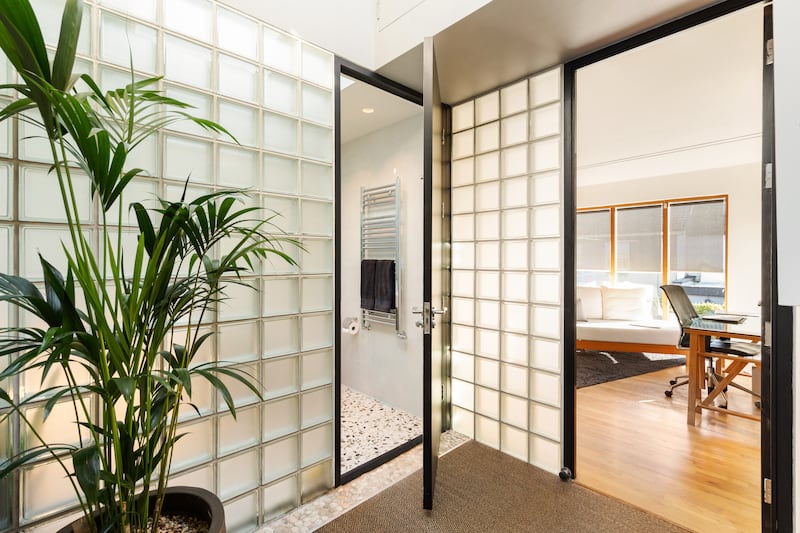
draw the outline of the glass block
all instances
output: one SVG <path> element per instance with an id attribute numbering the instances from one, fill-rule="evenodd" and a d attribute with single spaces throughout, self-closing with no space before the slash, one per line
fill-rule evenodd
<path id="1" fill-rule="evenodd" d="M 251 102 L 255 102 L 258 96 L 257 91 L 258 83 L 257 78 L 259 70 L 257 66 L 251 63 L 244 61 L 222 54 L 218 54 L 217 60 L 218 72 L 218 92 L 227 96 Z"/>
<path id="2" fill-rule="evenodd" d="M 177 441 L 174 450 L 172 463 L 170 469 L 171 472 L 178 472 L 192 466 L 198 465 L 213 459 L 214 419 L 209 419 L 197 423 L 185 424 L 179 427 L 178 433 L 187 433 L 187 436 Z"/>
<path id="3" fill-rule="evenodd" d="M 476 304 L 477 326 L 485 328 L 499 329 L 500 323 L 500 307 L 498 302 L 494 301 L 478 300 Z"/>
<path id="4" fill-rule="evenodd" d="M 105 65 L 99 65 L 99 86 L 104 89 L 122 88 L 131 83 L 131 73 L 125 70 L 109 67 Z M 135 81 L 141 81 L 147 77 L 140 74 L 134 74 L 133 79 Z"/>
<path id="5" fill-rule="evenodd" d="M 526 399 L 528 395 L 528 371 L 525 367 L 502 363 L 500 371 L 501 377 L 501 391 L 519 396 Z M 520 408 L 515 410 L 513 414 L 504 412 L 504 421 L 517 425 L 519 427 L 525 428 L 527 421 L 525 400 L 520 400 L 523 402 Z M 506 404 L 507 400 L 504 398 L 502 403 Z M 511 405 L 517 405 L 512 402 Z"/>
<path id="6" fill-rule="evenodd" d="M 475 207 L 477 211 L 495 210 L 499 209 L 499 191 L 500 189 L 499 182 L 481 183 L 475 187 Z"/>
<path id="7" fill-rule="evenodd" d="M 171 475 L 168 486 L 189 486 L 203 488 L 210 491 L 214 491 L 216 489 L 214 481 L 214 467 L 210 464 L 200 468 L 175 475 Z"/>
<path id="8" fill-rule="evenodd" d="M 468 130 L 453 134 L 452 139 L 452 157 L 454 160 L 459 159 L 473 155 L 474 151 L 474 130 Z"/>
<path id="9" fill-rule="evenodd" d="M 45 389 L 52 387 L 58 387 L 67 385 L 67 381 L 66 374 L 60 368 L 49 371 L 45 378 L 43 367 L 37 367 L 25 372 L 20 376 L 19 389 L 19 396 L 26 397 Z M 69 366 L 76 380 L 80 384 L 85 384 L 89 382 L 89 374 L 78 362 L 73 361 Z M 27 313 L 21 312 L 21 321 L 22 325 L 30 327 L 38 327 L 47 328 L 46 324 L 38 319 L 31 319 L 32 315 Z M 79 308 L 82 308 L 82 303 L 79 296 Z M 43 293 L 43 288 L 40 284 L 39 288 Z M 2 365 L 6 364 L 4 359 Z"/>
<path id="10" fill-rule="evenodd" d="M 0 225 L 0 272 L 7 273 L 11 270 L 11 265 L 13 262 L 12 250 L 10 248 L 10 239 L 13 229 L 11 225 Z"/>
<path id="11" fill-rule="evenodd" d="M 217 180 L 220 185 L 241 188 L 253 188 L 258 187 L 259 183 L 258 164 L 258 153 L 253 151 L 230 146 L 218 145 L 218 163 Z"/>
<path id="12" fill-rule="evenodd" d="M 499 91 L 495 91 L 480 97 L 475 100 L 475 121 L 478 125 L 499 119 Z"/>
<path id="13" fill-rule="evenodd" d="M 317 462 L 331 457 L 333 452 L 332 449 L 332 427 L 329 423 L 325 425 L 303 432 L 301 436 L 301 466 L 305 467 Z"/>
<path id="14" fill-rule="evenodd" d="M 475 254 L 474 245 L 471 243 L 457 243 L 453 242 L 451 247 L 452 253 L 451 260 L 453 269 L 470 269 L 474 268 L 475 258 Z"/>
<path id="15" fill-rule="evenodd" d="M 501 451 L 511 456 L 523 461 L 527 461 L 528 453 L 528 432 L 505 424 L 501 424 Z"/>
<path id="16" fill-rule="evenodd" d="M 466 185 L 472 185 L 474 182 L 474 159 L 470 157 L 465 159 L 456 160 L 452 162 L 451 171 L 451 186 L 455 188 Z"/>
<path id="17" fill-rule="evenodd" d="M 500 419 L 500 407 L 499 402 L 500 395 L 498 391 L 484 388 L 482 387 L 475 387 L 475 411 L 480 414 L 486 416 L 496 419 Z"/>
<path id="18" fill-rule="evenodd" d="M 501 144 L 505 147 L 526 142 L 528 139 L 527 116 L 524 114 L 519 114 L 502 119 L 501 124 Z"/>
<path id="19" fill-rule="evenodd" d="M 302 126 L 302 140 L 301 147 L 302 156 L 327 162 L 331 162 L 333 158 L 333 139 L 332 130 L 326 127 L 322 127 L 304 122 Z"/>
<path id="20" fill-rule="evenodd" d="M 44 132 L 40 127 L 28 121 L 33 120 L 36 115 L 31 112 L 22 114 L 26 118 L 18 121 L 19 128 L 19 149 L 20 159 L 30 161 L 35 161 L 49 163 L 53 160 L 50 145 Z"/>
<path id="21" fill-rule="evenodd" d="M 100 20 L 100 59 L 127 68 L 133 63 L 134 70 L 151 73 L 155 73 L 158 67 L 157 58 L 158 33 L 156 29 L 101 11 Z M 127 79 L 121 87 L 130 83 L 129 74 Z M 105 86 L 106 90 L 113 87 Z M 132 55 L 131 50 L 136 50 Z"/>
<path id="22" fill-rule="evenodd" d="M 258 146 L 258 114 L 256 108 L 237 104 L 223 100 L 218 100 L 218 121 L 231 133 L 238 143 L 247 146 Z"/>
<path id="23" fill-rule="evenodd" d="M 259 441 L 259 419 L 260 409 L 256 406 L 243 409 L 237 409 L 237 415 L 235 419 L 230 413 L 223 413 L 219 415 L 218 424 L 218 433 L 219 455 L 222 456 L 257 445 Z"/>
<path id="24" fill-rule="evenodd" d="M 475 181 L 478 182 L 494 180 L 499 178 L 499 152 L 491 152 L 475 157 Z"/>
<path id="25" fill-rule="evenodd" d="M 331 310 L 333 306 L 333 287 L 332 278 L 326 277 L 324 278 L 304 278 L 301 283 L 301 292 L 302 296 L 301 309 L 302 313 Z"/>
<path id="26" fill-rule="evenodd" d="M 267 278 L 263 282 L 263 289 L 262 293 L 263 301 L 263 310 L 264 316 L 273 316 L 295 314 L 299 312 L 299 284 L 296 278 L 277 279 Z"/>
<path id="27" fill-rule="evenodd" d="M 304 79 L 327 88 L 333 88 L 333 57 L 331 53 L 303 42 L 301 55 L 302 75 Z"/>
<path id="28" fill-rule="evenodd" d="M 284 319 L 265 321 L 263 328 L 262 348 L 264 357 L 267 357 L 297 352 L 299 349 L 299 339 L 298 322 L 296 317 L 292 317 Z"/>
<path id="29" fill-rule="evenodd" d="M 559 407 L 561 398 L 560 376 L 536 370 L 530 370 L 530 387 L 531 399 Z"/>
<path id="30" fill-rule="evenodd" d="M 284 153 L 293 154 L 297 153 L 297 131 L 298 129 L 297 120 L 291 118 L 264 112 L 264 138 L 263 145 L 265 149 Z"/>
<path id="31" fill-rule="evenodd" d="M 57 177 L 54 172 L 49 174 L 47 167 L 22 167 L 20 171 L 21 179 L 20 219 L 56 222 L 67 222 L 67 217 L 63 207 L 63 203 Z M 92 200 L 91 183 L 87 175 L 72 170 L 72 180 L 80 221 L 87 222 L 92 220 L 93 208 Z M 50 251 L 43 249 L 43 254 Z"/>
<path id="32" fill-rule="evenodd" d="M 269 441 L 299 430 L 299 402 L 296 396 L 286 398 L 264 403 L 262 419 L 263 435 L 263 441 Z"/>
<path id="33" fill-rule="evenodd" d="M 228 388 L 234 404 L 238 408 L 241 406 L 255 403 L 259 401 L 257 395 L 251 390 L 239 381 L 223 376 L 219 377 Z M 238 372 L 249 382 L 257 386 L 258 384 L 258 368 L 257 364 L 239 364 L 232 368 Z M 218 409 L 227 412 L 228 408 L 221 394 L 218 394 Z"/>
<path id="34" fill-rule="evenodd" d="M 528 171 L 528 160 L 527 146 L 523 145 L 502 150 L 501 154 L 503 171 L 502 173 L 503 177 L 511 177 L 526 174 Z"/>
<path id="35" fill-rule="evenodd" d="M 225 502 L 224 506 L 225 512 L 225 522 L 226 530 L 231 533 L 243 533 L 257 530 L 259 513 L 258 506 L 258 493 L 253 493 L 233 501 Z"/>
<path id="36" fill-rule="evenodd" d="M 499 250 L 501 245 L 497 242 L 480 242 L 475 245 L 476 251 L 476 262 L 477 268 L 494 270 L 499 269 L 500 265 Z"/>
<path id="37" fill-rule="evenodd" d="M 475 131 L 475 153 L 481 153 L 499 149 L 499 122 L 496 121 L 479 127 Z"/>
<path id="38" fill-rule="evenodd" d="M 561 84 L 560 67 L 535 76 L 530 78 L 530 103 L 531 107 L 536 107 L 554 101 L 559 100 L 561 96 Z"/>
<path id="39" fill-rule="evenodd" d="M 451 219 L 451 236 L 453 241 L 473 241 L 475 237 L 474 229 L 475 225 L 475 217 L 471 214 L 467 214 L 465 215 L 453 215 Z"/>
<path id="40" fill-rule="evenodd" d="M 333 199 L 333 178 L 332 167 L 328 165 L 324 165 L 303 161 L 301 164 L 301 194 L 309 196 L 319 197 L 329 199 Z"/>
<path id="41" fill-rule="evenodd" d="M 195 116 L 208 118 L 212 117 L 212 101 L 210 95 L 205 94 L 174 86 L 166 85 L 165 94 L 169 97 L 173 98 L 192 106 L 192 114 Z M 169 125 L 170 129 L 208 138 L 212 136 L 209 132 L 193 122 L 187 120 L 183 120 Z M 209 169 L 214 167 L 209 165 Z"/>
<path id="42" fill-rule="evenodd" d="M 307 316 L 302 316 L 302 339 L 301 346 L 303 351 L 313 350 L 330 347 L 333 342 L 333 334 L 332 315 L 328 314 L 323 315 Z"/>
<path id="43" fill-rule="evenodd" d="M 453 350 L 468 353 L 472 353 L 474 350 L 474 331 L 472 327 L 462 326 L 455 324 L 451 325 L 451 341 Z"/>
<path id="44" fill-rule="evenodd" d="M 331 383 L 333 378 L 333 352 L 328 350 L 318 352 L 305 354 L 301 355 L 301 386 L 303 390 Z"/>
<path id="45" fill-rule="evenodd" d="M 245 322 L 240 323 L 220 325 L 217 340 L 219 348 L 219 358 L 223 361 L 245 361 L 252 360 L 259 357 L 259 347 L 258 322 Z"/>
<path id="46" fill-rule="evenodd" d="M 523 239 L 528 237 L 528 233 L 527 229 L 528 225 L 528 209 L 517 209 L 515 210 L 507 210 L 503 212 L 503 219 L 502 223 L 503 227 L 503 239 Z"/>
<path id="47" fill-rule="evenodd" d="M 186 187 L 182 184 L 167 184 L 164 189 L 165 189 L 164 199 L 171 201 L 179 201 L 183 197 L 186 202 L 189 202 L 209 193 L 212 191 L 211 187 L 194 186 L 190 185 Z"/>
<path id="48" fill-rule="evenodd" d="M 464 187 L 460 187 L 452 189 L 451 196 L 451 211 L 453 214 L 462 213 L 471 213 L 474 209 L 474 200 L 475 188 L 472 186 L 468 186 Z"/>
<path id="49" fill-rule="evenodd" d="M 302 118 L 328 125 L 332 124 L 333 113 L 332 96 L 331 92 L 308 84 L 302 84 Z"/>
<path id="50" fill-rule="evenodd" d="M 267 483 L 296 471 L 300 468 L 299 461 L 299 449 L 297 436 L 291 436 L 291 437 L 271 443 L 263 448 L 263 471 L 262 482 Z"/>
<path id="51" fill-rule="evenodd" d="M 539 172 L 559 168 L 561 155 L 560 150 L 560 138 L 551 138 L 551 139 L 536 141 L 530 144 L 530 168 L 532 172 Z"/>
<path id="52" fill-rule="evenodd" d="M 56 226 L 50 227 L 22 227 L 20 229 L 20 272 L 23 277 L 34 280 L 43 279 L 43 275 L 38 252 L 41 252 L 45 259 L 61 272 L 66 273 L 67 262 L 62 247 L 63 242 L 68 248 L 72 245 L 69 231 Z M 90 232 L 84 231 L 85 238 L 91 243 Z"/>
<path id="53" fill-rule="evenodd" d="M 30 449 L 41 445 L 40 437 L 46 442 L 79 446 L 82 440 L 89 437 L 88 429 L 80 427 L 76 421 L 76 417 L 72 401 L 64 401 L 54 405 L 45 421 L 43 407 L 24 410 L 24 414 L 29 424 L 34 427 L 38 436 L 34 432 L 27 424 L 21 424 L 20 431 L 20 445 L 25 449 Z M 86 422 L 86 417 L 81 415 L 79 420 L 82 424 Z M 0 457 L 4 447 L 4 443 L 0 442 Z M 90 400 L 88 406 L 91 410 L 94 402 Z M 0 431 L 0 440 L 5 437 Z M 60 370 L 53 370 L 58 373 Z"/>
<path id="54" fill-rule="evenodd" d="M 266 522 L 285 513 L 298 505 L 298 490 L 296 477 L 292 476 L 266 487 L 262 491 L 263 521 Z"/>
<path id="55" fill-rule="evenodd" d="M 301 233 L 305 234 L 328 235 L 333 235 L 333 207 L 331 203 L 305 200 L 301 202 Z"/>
<path id="56" fill-rule="evenodd" d="M 525 110 L 528 108 L 528 81 L 524 80 L 501 89 L 500 94 L 501 115 L 505 117 Z"/>
<path id="57" fill-rule="evenodd" d="M 502 199 L 501 204 L 503 208 L 523 207 L 528 205 L 528 178 L 522 177 L 511 179 L 503 180 L 501 187 L 502 188 L 501 195 Z"/>
<path id="58" fill-rule="evenodd" d="M 219 461 L 218 466 L 218 489 L 217 493 L 223 500 L 240 495 L 259 486 L 259 451 L 254 449 L 248 452 L 226 459 Z"/>
<path id="59" fill-rule="evenodd" d="M 550 273 L 539 272 L 531 274 L 531 280 L 532 290 L 531 299 L 535 302 L 557 304 L 561 302 L 561 281 L 560 274 L 556 273 Z"/>
<path id="60" fill-rule="evenodd" d="M 496 390 L 500 388 L 500 364 L 496 361 L 494 361 L 480 357 L 475 357 L 475 383 Z M 497 400 L 498 396 L 493 396 L 494 400 L 490 413 L 496 413 L 499 406 Z M 487 414 L 486 409 L 479 406 L 476 408 L 484 414 Z M 476 391 L 476 402 L 479 403 L 480 394 Z"/>
<path id="61" fill-rule="evenodd" d="M 531 339 L 531 366 L 538 369 L 546 370 L 552 372 L 559 373 L 561 367 L 560 363 L 561 357 L 560 345 L 557 341 L 553 341 L 544 339 Z"/>
<path id="62" fill-rule="evenodd" d="M 155 22 L 157 17 L 157 12 L 158 0 L 101 0 L 100 4 L 126 13 L 134 17 L 145 20 Z"/>
<path id="63" fill-rule="evenodd" d="M 220 321 L 226 321 L 256 318 L 259 316 L 259 306 L 260 298 L 258 290 L 258 282 L 254 281 L 245 281 L 241 280 L 236 283 L 228 283 L 225 288 L 224 293 L 226 299 L 219 304 L 218 312 Z"/>
<path id="64" fill-rule="evenodd" d="M 552 269 L 560 269 L 561 259 L 560 241 L 553 239 L 549 240 L 539 240 L 533 241 L 531 250 L 532 252 L 532 264 L 535 269 L 541 269 L 545 270 Z"/>
<path id="65" fill-rule="evenodd" d="M 210 49 L 176 37 L 166 35 L 164 39 L 165 55 L 164 64 L 165 78 L 173 81 L 177 81 L 194 87 L 211 90 L 212 54 Z M 168 2 L 169 6 L 179 2 Z M 194 8 L 189 9 L 193 12 Z M 182 4 L 183 0 L 179 0 Z"/>
<path id="66" fill-rule="evenodd" d="M 522 365 L 528 365 L 527 350 L 528 340 L 527 336 L 504 332 L 501 339 L 501 360 Z"/>
<path id="67" fill-rule="evenodd" d="M 477 329 L 476 334 L 477 354 L 485 357 L 489 357 L 493 359 L 499 358 L 499 332 L 491 330 L 487 330 Z"/>
<path id="68" fill-rule="evenodd" d="M 164 178 L 184 181 L 190 177 L 193 182 L 211 183 L 213 178 L 213 166 L 212 161 L 213 149 L 211 143 L 188 138 L 166 135 L 165 139 L 164 158 L 165 163 Z"/>
<path id="69" fill-rule="evenodd" d="M 7 120 L 0 123 L 0 155 L 9 156 L 11 155 L 10 141 L 12 134 L 11 126 L 13 121 Z M 4 107 L 11 101 L 0 101 L 0 107 Z"/>
<path id="70" fill-rule="evenodd" d="M 474 325 L 474 302 L 473 300 L 458 298 L 452 298 L 451 302 L 452 310 L 452 322 L 469 325 Z"/>
<path id="71" fill-rule="evenodd" d="M 451 272 L 451 289 L 452 295 L 470 298 L 474 297 L 475 293 L 474 289 L 475 277 L 474 273 L 471 271 L 464 271 L 456 270 Z"/>
<path id="72" fill-rule="evenodd" d="M 295 74 L 299 73 L 299 43 L 297 39 L 287 34 L 278 31 L 269 27 L 264 27 L 263 36 L 263 60 L 266 65 L 276 68 L 284 72 Z"/>
<path id="73" fill-rule="evenodd" d="M 500 293 L 500 274 L 497 272 L 476 272 L 476 293 L 478 298 L 487 299 L 499 299 Z"/>
<path id="74" fill-rule="evenodd" d="M 531 329 L 534 335 L 555 338 L 560 338 L 561 327 L 560 312 L 559 308 L 538 306 L 532 306 L 531 313 L 532 324 Z"/>
<path id="75" fill-rule="evenodd" d="M 560 440 L 561 428 L 561 410 L 552 407 L 532 402 L 530 404 L 530 430 L 540 435 L 557 441 Z"/>
<path id="76" fill-rule="evenodd" d="M 527 305 L 525 304 L 508 303 L 504 302 L 502 310 L 502 329 L 509 331 L 520 333 L 527 333 L 528 320 Z"/>
<path id="77" fill-rule="evenodd" d="M 496 240 L 500 238 L 500 215 L 496 212 L 491 212 L 489 213 L 480 213 L 475 216 L 476 238 L 480 240 Z"/>
<path id="78" fill-rule="evenodd" d="M 58 462 L 53 461 L 22 469 L 22 480 L 21 496 L 22 500 L 22 511 L 21 522 L 28 522 L 42 517 L 53 512 L 67 508 L 78 503 L 69 479 Z M 72 466 L 71 459 L 65 457 L 66 468 L 71 470 Z"/>
<path id="79" fill-rule="evenodd" d="M 306 250 L 300 256 L 300 260 L 301 268 L 303 273 L 332 273 L 333 269 L 333 248 L 332 241 L 328 240 L 314 240 L 304 239 L 302 244 Z"/>
<path id="80" fill-rule="evenodd" d="M 266 154 L 264 157 L 264 190 L 268 191 L 291 194 L 297 192 L 298 172 L 297 160 L 283 157 Z"/>
<path id="81" fill-rule="evenodd" d="M 271 359 L 262 363 L 262 376 L 263 394 L 265 399 L 269 399 L 287 395 L 299 391 L 299 362 L 297 356 L 276 359 Z"/>
<path id="82" fill-rule="evenodd" d="M 311 500 L 333 486 L 332 461 L 326 461 L 305 470 L 301 474 L 301 492 L 302 502 L 305 503 Z"/>
<path id="83" fill-rule="evenodd" d="M 530 117 L 530 132 L 531 140 L 556 135 L 560 133 L 561 116 L 560 109 L 560 104 L 554 104 L 549 106 L 536 109 L 531 112 Z"/>
<path id="84" fill-rule="evenodd" d="M 530 447 L 529 462 L 534 465 L 547 471 L 554 474 L 558 473 L 561 468 L 561 447 L 560 443 L 552 441 L 532 435 L 530 438 Z"/>
<path id="85" fill-rule="evenodd" d="M 61 19 L 65 2 L 61 1 L 37 1 L 31 2 L 44 38 L 47 45 L 53 46 L 57 45 L 60 33 Z M 90 37 L 91 31 L 82 31 L 79 37 L 77 49 L 77 53 L 83 55 L 89 55 L 91 51 Z M 90 21 L 91 9 L 83 9 L 82 28 L 90 28 Z"/>
<path id="86" fill-rule="evenodd" d="M 527 273 L 521 272 L 503 272 L 503 288 L 502 290 L 503 300 L 510 301 L 527 301 L 528 297 L 528 277 Z"/>
<path id="87" fill-rule="evenodd" d="M 271 109 L 292 115 L 297 115 L 298 111 L 298 81 L 294 78 L 268 70 L 264 70 L 264 106 Z"/>
<path id="88" fill-rule="evenodd" d="M 456 406 L 452 406 L 452 424 L 453 430 L 466 436 L 469 438 L 474 438 L 474 433 L 475 429 L 474 424 L 474 415 L 471 411 L 460 408 Z"/>
<path id="89" fill-rule="evenodd" d="M 233 52 L 241 56 L 256 59 L 258 51 L 258 33 L 259 27 L 258 23 L 241 15 L 218 6 L 216 14 L 217 30 L 217 42 L 219 47 Z"/>
<path id="90" fill-rule="evenodd" d="M 531 225 L 532 236 L 537 237 L 557 236 L 560 234 L 561 218 L 560 208 L 557 204 L 552 206 L 541 206 L 533 209 Z"/>
<path id="91" fill-rule="evenodd" d="M 463 380 L 467 382 L 473 382 L 475 377 L 474 364 L 475 359 L 473 355 L 460 353 L 461 352 L 452 352 L 451 365 L 452 377 L 458 380 Z M 472 408 L 462 402 L 458 404 L 468 408 Z"/>
<path id="92" fill-rule="evenodd" d="M 283 231 L 289 234 L 297 234 L 299 229 L 298 201 L 293 198 L 270 196 L 263 196 L 263 207 L 269 211 L 264 216 L 272 218 L 272 223 Z"/>
<path id="93" fill-rule="evenodd" d="M 154 136 L 146 139 L 139 144 L 129 153 L 125 167 L 127 169 L 139 168 L 145 171 L 143 177 L 155 176 L 159 174 L 157 162 L 158 160 L 158 145 L 157 138 Z"/>
<path id="94" fill-rule="evenodd" d="M 495 449 L 499 449 L 499 422 L 483 416 L 477 415 L 475 417 L 475 440 L 479 442 Z"/>
<path id="95" fill-rule="evenodd" d="M 164 4 L 163 20 L 166 27 L 177 32 L 193 37 L 204 42 L 211 42 L 213 34 L 213 8 L 211 2 L 204 0 L 170 0 Z"/>
<path id="96" fill-rule="evenodd" d="M 470 100 L 470 101 L 463 103 L 452 108 L 452 125 L 453 131 L 457 132 L 474 126 L 474 100 Z"/>

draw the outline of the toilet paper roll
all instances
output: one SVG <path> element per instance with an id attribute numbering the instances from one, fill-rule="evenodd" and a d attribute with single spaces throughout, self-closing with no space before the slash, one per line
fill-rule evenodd
<path id="1" fill-rule="evenodd" d="M 346 334 L 352 335 L 356 335 L 360 330 L 360 325 L 358 319 L 354 317 L 347 317 L 342 322 L 342 332 Z"/>

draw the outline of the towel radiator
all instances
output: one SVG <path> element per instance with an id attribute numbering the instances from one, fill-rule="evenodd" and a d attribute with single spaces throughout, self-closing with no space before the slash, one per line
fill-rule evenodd
<path id="1" fill-rule="evenodd" d="M 361 259 L 376 259 L 395 260 L 395 308 L 388 313 L 369 309 L 361 309 L 362 328 L 369 330 L 374 323 L 394 326 L 397 335 L 402 338 L 407 337 L 401 327 L 400 314 L 397 310 L 401 308 L 401 278 L 402 266 L 400 252 L 400 177 L 396 177 L 393 184 L 369 188 L 361 187 Z"/>

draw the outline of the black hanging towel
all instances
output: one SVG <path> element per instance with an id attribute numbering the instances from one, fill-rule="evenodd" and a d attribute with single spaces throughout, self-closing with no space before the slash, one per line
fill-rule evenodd
<path id="1" fill-rule="evenodd" d="M 363 259 L 361 262 L 361 308 L 364 309 L 370 310 L 374 309 L 375 303 L 375 284 L 376 260 L 368 259 Z"/>
<path id="2" fill-rule="evenodd" d="M 374 310 L 388 313 L 395 309 L 395 262 L 392 260 L 377 260 L 375 268 L 375 293 Z"/>

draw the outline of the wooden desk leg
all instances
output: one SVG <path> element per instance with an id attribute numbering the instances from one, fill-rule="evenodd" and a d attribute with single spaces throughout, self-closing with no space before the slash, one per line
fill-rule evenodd
<path id="1" fill-rule="evenodd" d="M 702 336 L 694 333 L 690 333 L 690 348 L 686 359 L 688 379 L 687 424 L 694 426 L 696 421 L 696 410 L 697 402 L 700 398 L 700 388 L 702 385 L 702 374 L 699 369 L 698 354 L 700 351 L 700 343 Z"/>

